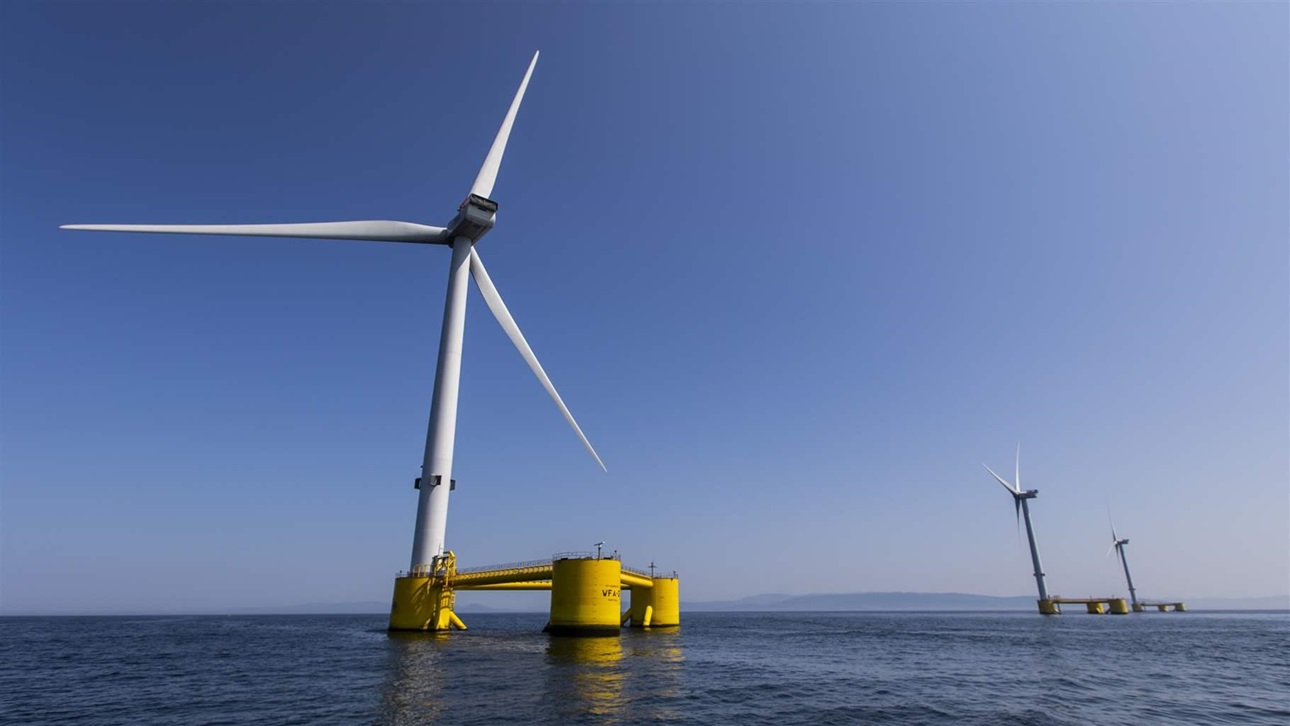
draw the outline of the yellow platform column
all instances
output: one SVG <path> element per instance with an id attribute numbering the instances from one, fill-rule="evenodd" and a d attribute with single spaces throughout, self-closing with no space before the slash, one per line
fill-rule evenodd
<path id="1" fill-rule="evenodd" d="M 680 625 L 679 588 L 679 580 L 676 576 L 652 578 L 653 587 L 650 591 L 653 611 L 649 626 L 653 628 L 668 627 L 676 627 Z"/>
<path id="2" fill-rule="evenodd" d="M 389 630 L 446 631 L 453 628 L 466 631 L 466 626 L 453 612 L 454 593 L 445 590 L 430 577 L 418 576 L 408 576 L 396 578 L 389 623 Z"/>
<path id="3" fill-rule="evenodd" d="M 652 588 L 632 588 L 630 609 L 628 613 L 632 627 L 655 628 L 680 626 L 679 607 L 679 580 L 674 576 L 651 578 Z"/>
<path id="4" fill-rule="evenodd" d="M 1039 613 L 1045 615 L 1057 615 L 1061 614 L 1059 605 L 1052 599 L 1040 599 L 1038 602 Z"/>
<path id="5" fill-rule="evenodd" d="M 1143 604 L 1139 603 L 1134 603 L 1131 609 L 1135 612 L 1144 612 L 1146 608 Z"/>
<path id="6" fill-rule="evenodd" d="M 455 574 L 455 555 L 450 551 L 437 558 L 433 568 L 424 568 L 396 578 L 389 622 L 389 630 L 446 631 L 452 628 L 467 630 L 466 626 L 453 611 L 455 603 L 455 595 L 450 585 Z"/>
<path id="7" fill-rule="evenodd" d="M 1121 615 L 1130 613 L 1127 599 L 1117 598 L 1109 600 L 1109 609 L 1111 614 L 1119 614 Z"/>
<path id="8" fill-rule="evenodd" d="M 1105 610 L 1102 602 L 1089 602 L 1085 604 L 1088 614 L 1104 614 Z"/>
<path id="9" fill-rule="evenodd" d="M 1175 612 L 1186 612 L 1186 607 L 1184 603 L 1176 603 L 1174 609 Z"/>
<path id="10" fill-rule="evenodd" d="M 550 618 L 546 631 L 558 635 L 600 635 L 617 634 L 620 629 L 620 610 L 621 564 L 615 559 L 577 559 L 567 558 L 553 561 Z"/>
<path id="11" fill-rule="evenodd" d="M 410 575 L 396 578 L 390 614 L 389 630 L 433 630 L 440 593 L 433 590 L 430 576 Z"/>

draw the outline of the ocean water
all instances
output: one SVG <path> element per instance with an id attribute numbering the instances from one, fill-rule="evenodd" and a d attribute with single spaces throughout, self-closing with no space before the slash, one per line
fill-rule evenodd
<path id="1" fill-rule="evenodd" d="M 1024 613 L 683 613 L 683 627 L 673 631 L 624 631 L 620 637 L 572 639 L 543 635 L 544 615 L 469 614 L 469 633 L 387 634 L 383 615 L 0 618 L 0 722 L 8 724 L 457 724 L 533 723 L 942 724 L 1290 724 L 1290 614 L 1151 613 L 1124 616 L 1071 614 L 1050 618 Z"/>

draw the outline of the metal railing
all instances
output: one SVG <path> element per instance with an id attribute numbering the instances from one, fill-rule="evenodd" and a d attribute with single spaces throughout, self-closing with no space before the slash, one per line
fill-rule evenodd
<path id="1" fill-rule="evenodd" d="M 595 553 L 588 551 L 556 552 L 551 558 L 523 561 L 456 569 L 455 576 L 501 571 L 520 570 L 538 567 L 550 567 L 555 560 L 570 559 L 596 559 Z M 608 556 L 602 555 L 601 559 L 613 559 L 619 561 L 623 572 L 645 578 L 670 576 L 662 573 L 656 568 L 652 571 L 648 568 L 638 568 L 621 564 L 621 555 L 614 553 Z M 434 571 L 434 565 L 423 565 L 408 571 L 399 571 L 396 576 L 430 576 Z M 672 571 L 670 577 L 677 577 L 676 571 Z"/>
<path id="2" fill-rule="evenodd" d="M 516 562 L 474 567 L 456 570 L 458 575 L 469 574 L 488 571 L 521 569 L 525 568 L 548 565 L 552 562 L 548 559 L 540 559 L 520 562 Z"/>

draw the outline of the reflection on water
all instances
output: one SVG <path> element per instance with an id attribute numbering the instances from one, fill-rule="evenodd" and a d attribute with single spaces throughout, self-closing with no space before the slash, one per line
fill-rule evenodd
<path id="1" fill-rule="evenodd" d="M 446 712 L 443 698 L 445 675 L 441 667 L 441 650 L 438 646 L 453 635 L 449 633 L 390 631 L 388 635 L 390 646 L 386 679 L 381 708 L 384 722 L 397 724 L 430 723 L 437 721 Z"/>
<path id="2" fill-rule="evenodd" d="M 680 631 L 624 631 L 621 635 L 602 637 L 557 637 L 530 629 L 475 630 L 445 634 L 423 633 L 390 633 L 379 723 L 414 724 L 445 722 L 486 722 L 529 714 L 528 722 L 584 722 L 606 723 L 675 720 L 681 716 L 677 704 L 683 699 L 683 658 Z"/>
<path id="3" fill-rule="evenodd" d="M 669 629 L 646 632 L 630 631 L 624 634 L 623 640 L 628 656 L 634 663 L 633 670 L 638 691 L 635 700 L 649 706 L 636 710 L 643 720 L 679 720 L 682 715 L 677 707 L 684 695 L 683 680 L 684 659 L 680 629 Z"/>
<path id="4" fill-rule="evenodd" d="M 551 638 L 547 650 L 548 692 L 559 719 L 593 716 L 597 723 L 610 723 L 675 720 L 681 716 L 674 705 L 682 696 L 682 670 L 684 661 L 679 630 L 645 632 L 626 630 L 618 637 L 588 638 Z"/>
<path id="5" fill-rule="evenodd" d="M 624 653 L 620 636 L 590 637 L 569 637 L 551 636 L 547 651 L 549 693 L 561 716 L 580 714 L 594 715 L 604 723 L 617 723 L 628 715 L 624 695 L 627 677 L 621 662 Z"/>

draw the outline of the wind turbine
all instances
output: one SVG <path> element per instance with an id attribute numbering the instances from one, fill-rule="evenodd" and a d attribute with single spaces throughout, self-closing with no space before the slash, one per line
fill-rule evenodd
<path id="1" fill-rule="evenodd" d="M 433 568 L 435 560 L 443 554 L 452 469 L 468 278 L 472 276 L 490 310 L 600 468 L 606 468 L 546 374 L 500 296 L 474 246 L 494 226 L 498 203 L 490 199 L 511 130 L 538 58 L 536 51 L 469 193 L 446 228 L 408 222 L 376 220 L 282 224 L 218 225 L 123 225 L 119 224 L 63 225 L 63 229 L 124 232 L 314 238 L 447 245 L 452 249 L 432 402 L 423 463 L 410 568 L 410 572 Z"/>
<path id="2" fill-rule="evenodd" d="M 1019 445 L 1018 447 L 1014 480 L 1015 484 L 1011 484 L 987 466 L 983 464 L 987 470 L 1013 497 L 1017 516 L 1020 520 L 1024 515 L 1024 520 L 1032 558 L 1035 578 L 1041 603 L 1050 599 L 1047 591 L 1044 574 L 1034 534 L 1028 502 L 1037 496 L 1037 490 L 1022 490 L 1020 486 L 1019 461 Z"/>
<path id="3" fill-rule="evenodd" d="M 1136 593 L 1130 573 L 1124 549 L 1130 540 L 1126 538 L 1122 539 L 1118 538 L 1108 509 L 1108 520 L 1110 523 L 1112 538 L 1112 543 L 1105 556 L 1109 556 L 1112 550 L 1116 551 L 1123 567 L 1130 595 L 1131 603 L 1134 611 L 1137 612 L 1141 609 L 1136 598 Z"/>

